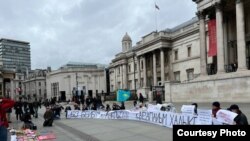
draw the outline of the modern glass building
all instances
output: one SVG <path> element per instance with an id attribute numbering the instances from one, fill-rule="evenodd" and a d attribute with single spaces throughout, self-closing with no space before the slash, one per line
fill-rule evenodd
<path id="1" fill-rule="evenodd" d="M 13 70 L 16 72 L 21 73 L 25 73 L 26 71 L 31 69 L 31 64 L 30 47 L 30 43 L 28 42 L 2 38 L 1 40 L 0 38 L 0 64 L 1 64 L 3 69 L 8 70 Z"/>

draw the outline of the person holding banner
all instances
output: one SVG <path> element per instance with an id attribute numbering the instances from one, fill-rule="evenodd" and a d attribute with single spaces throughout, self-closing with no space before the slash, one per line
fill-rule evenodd
<path id="1" fill-rule="evenodd" d="M 220 107 L 220 103 L 216 101 L 217 102 L 213 102 L 212 105 L 212 115 L 215 119 L 216 118 L 216 114 L 221 108 Z"/>
<path id="2" fill-rule="evenodd" d="M 194 110 L 194 114 L 197 115 L 198 115 L 198 110 L 197 112 L 198 106 L 198 104 L 196 103 L 191 104 L 195 106 Z"/>
<path id="3" fill-rule="evenodd" d="M 233 112 L 237 114 L 238 114 L 235 118 L 234 120 L 236 125 L 248 125 L 248 121 L 246 115 L 245 117 L 245 113 L 244 115 L 239 108 L 239 106 L 235 104 L 231 105 L 229 109 Z"/>

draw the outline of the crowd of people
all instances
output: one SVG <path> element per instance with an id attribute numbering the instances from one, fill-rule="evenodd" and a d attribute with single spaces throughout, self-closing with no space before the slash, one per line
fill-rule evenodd
<path id="1" fill-rule="evenodd" d="M 126 109 L 124 101 L 119 104 L 115 103 L 112 104 L 112 108 L 108 103 L 104 106 L 102 101 L 100 97 L 92 97 L 94 98 L 88 96 L 86 99 L 73 98 L 71 101 L 69 100 L 66 102 L 67 104 L 64 109 L 64 105 L 59 104 L 59 102 L 54 98 L 48 100 L 48 99 L 43 102 L 39 101 L 36 99 L 32 102 L 25 99 L 20 99 L 16 102 L 10 99 L 11 98 L 6 98 L 0 97 L 0 138 L 4 140 L 7 138 L 7 132 L 8 124 L 11 123 L 11 117 L 10 115 L 14 109 L 15 110 L 16 120 L 24 121 L 23 128 L 37 128 L 32 122 L 32 117 L 38 118 L 38 111 L 42 106 L 43 103 L 46 108 L 44 115 L 44 121 L 43 126 L 52 126 L 55 119 L 60 119 L 61 113 L 63 109 L 65 113 L 67 119 L 67 110 L 73 110 L 70 105 L 74 105 L 74 110 L 83 110 L 81 111 L 90 110 L 101 110 L 105 111 L 118 110 L 124 110 Z M 240 109 L 238 105 L 234 104 L 226 109 L 237 114 L 234 120 L 235 125 L 248 125 L 248 121 L 246 116 Z M 144 97 L 140 93 L 138 97 L 134 100 L 134 109 L 141 109 L 139 110 L 147 109 L 147 104 L 145 104 Z M 211 107 L 212 111 L 212 117 L 216 118 L 216 114 L 221 108 L 220 102 L 213 102 Z M 174 108 L 174 104 L 162 104 L 161 111 L 169 111 Z M 198 114 L 198 104 L 193 102 L 195 108 L 193 113 Z M 161 104 L 161 99 L 156 100 L 156 104 Z"/>
<path id="2" fill-rule="evenodd" d="M 228 108 L 226 110 L 236 113 L 237 115 L 234 119 L 234 124 L 237 125 L 248 125 L 248 120 L 246 116 L 240 109 L 238 105 L 234 104 L 233 104 Z M 216 101 L 214 102 L 213 102 L 211 106 L 212 112 L 212 117 L 215 118 L 216 118 L 217 113 L 221 108 L 222 110 L 220 102 Z M 198 104 L 196 103 L 191 104 L 195 106 L 194 112 L 197 116 L 198 112 Z"/>

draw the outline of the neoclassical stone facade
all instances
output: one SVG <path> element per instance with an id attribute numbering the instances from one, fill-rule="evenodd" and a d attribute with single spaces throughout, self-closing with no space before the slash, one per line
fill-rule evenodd
<path id="1" fill-rule="evenodd" d="M 203 101 L 217 99 L 223 101 L 229 101 L 237 97 L 237 101 L 243 101 L 247 98 L 250 99 L 250 92 L 247 88 L 243 89 L 241 84 L 239 87 L 242 90 L 232 90 L 232 92 L 239 92 L 241 96 L 230 94 L 231 98 L 223 98 L 228 94 L 227 87 L 233 87 L 232 81 L 240 84 L 247 82 L 241 77 L 249 77 L 250 73 L 249 69 L 250 59 L 250 10 L 250 1 L 246 0 L 193 0 L 197 5 L 197 17 L 194 18 L 171 29 L 167 29 L 157 32 L 153 32 L 147 35 L 143 36 L 141 41 L 137 42 L 132 48 L 132 41 L 127 32 L 122 41 L 122 52 L 117 54 L 110 64 L 110 90 L 114 91 L 118 89 L 124 89 L 137 90 L 137 92 L 142 92 L 150 99 L 150 92 L 152 87 L 161 85 L 165 87 L 165 101 L 192 101 L 192 94 L 195 92 L 200 93 L 194 101 Z M 210 33 L 211 29 L 208 23 L 215 20 L 215 36 Z M 212 55 L 208 52 L 212 50 L 211 46 L 211 41 L 215 41 L 216 47 Z M 202 96 L 202 89 L 209 90 Z M 222 81 L 222 80 L 231 79 L 228 81 Z M 221 81 L 226 84 L 221 85 Z M 211 87 L 207 88 L 207 83 Z M 211 92 L 211 97 L 208 93 Z"/>
<path id="2" fill-rule="evenodd" d="M 47 98 L 52 98 L 54 97 L 59 98 L 59 97 L 65 100 L 71 99 L 74 95 L 83 95 L 96 96 L 97 94 L 106 93 L 106 77 L 105 66 L 101 65 L 92 64 L 72 63 L 68 63 L 57 70 L 51 71 L 47 73 L 46 78 L 46 82 Z M 78 92 L 75 91 L 78 90 Z"/>
<path id="3" fill-rule="evenodd" d="M 32 70 L 29 72 L 28 72 L 27 76 L 23 82 L 24 88 L 23 92 L 28 99 L 30 99 L 34 100 L 35 98 L 41 100 L 43 100 L 47 98 L 46 87 L 46 78 L 47 70 L 41 69 L 35 69 L 37 70 Z"/>

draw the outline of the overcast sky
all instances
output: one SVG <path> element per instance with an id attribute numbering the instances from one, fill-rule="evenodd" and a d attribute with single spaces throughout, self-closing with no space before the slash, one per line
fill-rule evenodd
<path id="1" fill-rule="evenodd" d="M 0 9 L 0 38 L 8 38 L 27 41 L 31 43 L 31 55 L 32 69 L 39 68 L 45 68 L 50 65 L 54 70 L 70 61 L 79 62 L 109 64 L 114 55 L 121 51 L 121 39 L 126 32 L 130 35 L 133 41 L 133 45 L 145 35 L 156 29 L 155 22 L 155 13 L 154 0 L 6 0 L 1 2 Z M 195 17 L 196 5 L 192 0 L 155 0 L 160 9 L 157 13 L 158 21 L 158 30 L 173 27 Z"/>

